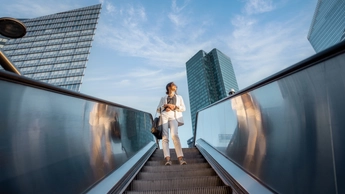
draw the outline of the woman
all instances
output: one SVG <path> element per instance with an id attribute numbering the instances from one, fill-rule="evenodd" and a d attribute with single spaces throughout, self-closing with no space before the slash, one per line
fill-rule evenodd
<path id="1" fill-rule="evenodd" d="M 184 124 L 182 114 L 183 111 L 185 111 L 185 106 L 182 97 L 179 95 L 177 95 L 177 87 L 172 81 L 166 85 L 166 93 L 167 95 L 161 98 L 157 111 L 159 113 L 161 113 L 161 122 L 163 126 L 162 140 L 162 144 L 164 156 L 165 160 L 166 160 L 165 165 L 173 165 L 170 159 L 169 140 L 169 132 L 168 128 L 170 127 L 170 132 L 175 148 L 176 154 L 179 160 L 180 165 L 184 165 L 188 163 L 183 159 L 183 154 L 180 141 L 178 134 L 178 126 L 182 126 Z"/>

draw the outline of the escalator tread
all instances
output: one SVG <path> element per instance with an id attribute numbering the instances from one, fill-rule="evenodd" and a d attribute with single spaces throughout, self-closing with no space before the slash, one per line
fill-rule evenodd
<path id="1" fill-rule="evenodd" d="M 165 166 L 164 163 L 163 154 L 162 150 L 156 150 L 148 161 L 130 184 L 125 193 L 128 194 L 156 194 L 160 193 L 179 194 L 220 194 L 232 193 L 231 187 L 225 185 L 222 181 L 196 148 L 183 148 L 184 157 L 188 164 L 180 166 L 173 149 L 170 149 L 172 164 L 171 166 Z"/>

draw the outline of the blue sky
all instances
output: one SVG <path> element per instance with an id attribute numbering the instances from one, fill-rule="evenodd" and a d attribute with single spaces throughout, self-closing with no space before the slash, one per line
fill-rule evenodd
<path id="1" fill-rule="evenodd" d="M 190 116 L 189 101 L 185 64 L 199 49 L 209 52 L 215 47 L 231 58 L 239 87 L 243 89 L 316 53 L 308 42 L 307 36 L 316 5 L 317 0 L 224 0 L 220 1 L 198 0 L 75 0 L 14 0 L 10 1 L 0 0 L 2 5 L 0 9 L 0 17 L 31 18 L 70 10 L 101 3 L 103 4 L 100 17 L 81 89 L 81 93 L 124 105 L 148 112 L 154 115 L 161 96 L 165 95 L 165 85 L 172 80 L 178 85 L 178 91 L 185 101 L 187 110 L 184 114 L 186 124 L 180 128 L 179 132 L 183 147 L 187 146 L 186 142 L 192 135 Z"/>

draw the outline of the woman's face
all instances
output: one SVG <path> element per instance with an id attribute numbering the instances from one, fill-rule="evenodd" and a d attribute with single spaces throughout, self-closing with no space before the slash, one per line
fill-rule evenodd
<path id="1" fill-rule="evenodd" d="M 172 83 L 169 88 L 170 88 L 170 90 L 175 92 L 177 88 L 177 86 L 173 83 Z"/>

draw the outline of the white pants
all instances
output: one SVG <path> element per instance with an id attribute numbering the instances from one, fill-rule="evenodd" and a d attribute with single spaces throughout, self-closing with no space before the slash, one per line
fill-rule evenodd
<path id="1" fill-rule="evenodd" d="M 178 134 L 178 123 L 175 117 L 175 113 L 176 112 L 172 111 L 167 112 L 163 111 L 161 117 L 163 125 L 162 142 L 163 151 L 164 155 L 164 158 L 169 157 L 170 157 L 169 142 L 169 128 L 170 126 L 170 131 L 171 137 L 173 141 L 177 157 L 183 157 L 183 154 L 180 141 Z"/>

